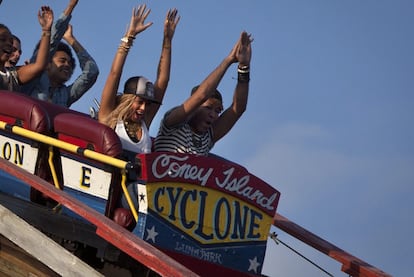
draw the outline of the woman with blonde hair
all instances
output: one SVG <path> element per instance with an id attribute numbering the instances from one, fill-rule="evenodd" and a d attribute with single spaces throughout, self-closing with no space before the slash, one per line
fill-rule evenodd
<path id="1" fill-rule="evenodd" d="M 120 138 L 124 150 L 136 153 L 151 153 L 152 143 L 148 130 L 160 106 L 168 85 L 170 75 L 171 55 L 171 43 L 175 30 L 180 18 L 176 9 L 172 9 L 168 11 L 164 25 L 164 33 L 161 56 L 159 61 L 157 78 L 154 84 L 143 76 L 135 76 L 130 78 L 125 82 L 123 94 L 118 94 L 118 87 L 127 55 L 137 34 L 145 30 L 153 24 L 152 22 L 144 23 L 150 12 L 145 5 L 140 5 L 133 9 L 128 31 L 122 39 L 113 61 L 111 69 L 102 93 L 98 117 L 99 122 L 103 123 L 114 129 Z"/>

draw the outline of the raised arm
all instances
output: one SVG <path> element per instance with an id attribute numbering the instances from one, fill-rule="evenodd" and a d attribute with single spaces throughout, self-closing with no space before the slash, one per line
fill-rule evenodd
<path id="1" fill-rule="evenodd" d="M 24 84 L 30 81 L 40 74 L 46 67 L 48 63 L 48 57 L 50 45 L 49 41 L 51 33 L 51 28 L 53 21 L 53 11 L 47 6 L 42 6 L 38 13 L 38 18 L 42 31 L 42 33 L 39 45 L 39 50 L 34 63 L 29 64 L 19 67 L 18 72 L 18 76 L 20 84 Z"/>
<path id="2" fill-rule="evenodd" d="M 52 25 L 51 30 L 50 42 L 49 57 L 53 57 L 57 49 L 58 45 L 62 39 L 68 27 L 68 25 L 72 16 L 72 12 L 78 3 L 78 0 L 70 0 L 68 5 L 59 17 Z M 38 47 L 36 47 L 30 59 L 30 63 L 33 63 L 36 59 L 38 51 Z"/>
<path id="3" fill-rule="evenodd" d="M 173 126 L 179 124 L 188 120 L 195 110 L 205 102 L 214 93 L 225 73 L 230 66 L 232 64 L 237 61 L 236 53 L 238 48 L 239 40 L 229 54 L 207 78 L 203 81 L 195 92 L 181 105 L 172 110 L 164 119 L 164 124 L 167 126 Z"/>
<path id="4" fill-rule="evenodd" d="M 146 5 L 140 5 L 132 9 L 132 14 L 128 30 L 124 37 L 121 39 L 121 43 L 116 53 L 108 76 L 102 92 L 98 120 L 104 123 L 104 119 L 115 109 L 116 103 L 116 95 L 118 91 L 119 84 L 126 58 L 130 48 L 131 48 L 136 35 L 145 30 L 153 24 L 152 22 L 144 23 L 150 12 L 151 11 L 146 9 Z"/>
<path id="5" fill-rule="evenodd" d="M 50 53 L 51 58 L 55 53 L 57 49 L 58 45 L 64 36 L 68 27 L 70 20 L 71 20 L 73 11 L 78 3 L 78 0 L 70 0 L 67 7 L 65 9 L 58 19 L 52 26 L 52 35 L 50 43 L 51 44 Z"/>
<path id="6" fill-rule="evenodd" d="M 238 79 L 236 87 L 234 93 L 233 97 L 233 101 L 230 107 L 225 110 L 215 122 L 213 126 L 214 134 L 213 140 L 216 142 L 229 132 L 234 125 L 244 112 L 246 110 L 248 97 L 250 74 L 251 48 L 251 44 L 252 40 L 251 35 L 247 34 L 246 32 L 242 32 L 240 37 L 239 44 L 236 54 L 237 60 L 239 62 L 238 69 Z"/>
<path id="7" fill-rule="evenodd" d="M 70 0 L 68 4 L 68 5 L 63 12 L 64 15 L 68 17 L 71 16 L 71 15 L 79 0 Z"/>
<path id="8" fill-rule="evenodd" d="M 172 46 L 172 41 L 175 31 L 177 25 L 180 19 L 177 9 L 170 9 L 167 13 L 164 23 L 164 33 L 162 45 L 162 49 L 157 71 L 157 78 L 154 84 L 154 92 L 156 100 L 161 103 L 164 97 L 168 84 L 170 77 L 171 60 Z M 149 127 L 155 115 L 159 109 L 160 105 L 153 103 L 150 107 L 147 113 L 146 121 L 146 125 Z"/>
<path id="9" fill-rule="evenodd" d="M 78 58 L 82 72 L 70 86 L 70 96 L 67 105 L 69 106 L 78 100 L 87 91 L 91 88 L 96 81 L 99 74 L 99 70 L 97 65 L 95 61 L 86 50 L 73 34 L 73 28 L 70 23 L 63 37 L 63 38 L 72 48 L 75 52 Z"/>
<path id="10" fill-rule="evenodd" d="M 85 51 L 84 47 L 83 47 L 73 34 L 73 28 L 71 24 L 69 24 L 67 29 L 65 33 L 64 34 L 63 38 L 72 48 L 76 53 L 81 53 L 79 52 Z"/>

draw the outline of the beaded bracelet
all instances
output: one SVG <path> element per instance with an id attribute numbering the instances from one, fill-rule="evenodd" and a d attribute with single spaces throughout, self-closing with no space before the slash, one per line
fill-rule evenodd
<path id="1" fill-rule="evenodd" d="M 121 38 L 121 43 L 118 48 L 118 50 L 122 50 L 123 52 L 128 53 L 129 50 L 133 44 L 133 42 L 135 38 L 135 36 L 129 35 Z"/>
<path id="2" fill-rule="evenodd" d="M 121 43 L 118 48 L 118 50 L 122 50 L 123 52 L 128 53 L 129 50 L 131 46 Z"/>
<path id="3" fill-rule="evenodd" d="M 246 66 L 238 66 L 238 82 L 243 83 L 248 83 L 250 80 L 250 68 L 247 64 Z"/>
<path id="4" fill-rule="evenodd" d="M 238 68 L 238 73 L 249 73 L 250 71 L 250 67 L 248 65 L 242 66 L 239 65 Z"/>
<path id="5" fill-rule="evenodd" d="M 127 36 L 125 36 L 121 38 L 121 42 L 123 42 L 129 46 L 132 46 L 133 44 L 133 42 L 135 38 L 135 36 L 129 35 Z"/>

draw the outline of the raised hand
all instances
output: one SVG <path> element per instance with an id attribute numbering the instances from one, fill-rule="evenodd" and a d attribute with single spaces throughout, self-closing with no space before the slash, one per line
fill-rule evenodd
<path id="1" fill-rule="evenodd" d="M 164 38 L 171 40 L 172 40 L 173 37 L 175 32 L 176 27 L 180 19 L 180 16 L 176 16 L 178 15 L 178 13 L 177 9 L 173 8 L 175 9 L 170 9 L 167 13 L 166 18 L 164 24 Z"/>
<path id="2" fill-rule="evenodd" d="M 134 37 L 141 32 L 145 30 L 153 24 L 153 22 L 144 23 L 149 14 L 151 10 L 150 9 L 146 9 L 146 5 L 144 4 L 133 8 L 132 14 L 127 34 L 127 36 L 131 36 Z"/>
<path id="3" fill-rule="evenodd" d="M 73 39 L 73 29 L 71 24 L 68 24 L 68 26 L 63 36 L 63 40 L 64 39 L 67 41 L 71 39 L 72 37 Z"/>
<path id="4" fill-rule="evenodd" d="M 50 30 L 54 19 L 53 13 L 52 9 L 48 6 L 42 6 L 38 13 L 38 19 L 41 26 L 42 30 Z"/>
<path id="5" fill-rule="evenodd" d="M 251 38 L 251 34 L 247 34 L 247 32 L 243 31 L 240 36 L 238 48 L 236 54 L 237 61 L 242 65 L 250 65 L 251 55 L 251 42 L 254 40 Z"/>

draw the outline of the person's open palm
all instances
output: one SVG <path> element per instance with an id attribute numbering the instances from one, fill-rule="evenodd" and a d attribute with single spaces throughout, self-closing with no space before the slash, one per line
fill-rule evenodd
<path id="1" fill-rule="evenodd" d="M 236 54 L 238 62 L 243 65 L 248 65 L 250 64 L 251 56 L 251 42 L 254 40 L 250 37 L 252 36 L 246 32 L 242 32 L 239 42 L 239 45 L 238 50 Z"/>
<path id="2" fill-rule="evenodd" d="M 150 9 L 146 9 L 146 5 L 145 4 L 135 7 L 133 10 L 128 32 L 127 35 L 135 37 L 136 35 L 145 30 L 153 24 L 153 22 L 144 23 L 149 14 L 151 10 Z"/>
<path id="3" fill-rule="evenodd" d="M 53 13 L 52 9 L 48 6 L 42 6 L 38 13 L 38 17 L 39 23 L 41 26 L 43 30 L 50 30 L 51 27 L 54 19 Z"/>
<path id="4" fill-rule="evenodd" d="M 178 16 L 178 12 L 177 9 L 173 8 L 175 9 L 170 9 L 167 13 L 164 25 L 164 37 L 168 38 L 171 40 L 174 35 L 176 27 L 180 19 L 180 16 Z"/>

